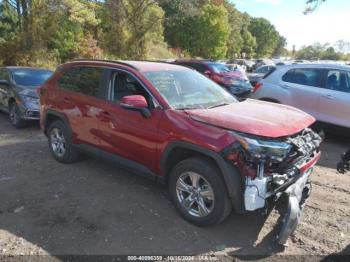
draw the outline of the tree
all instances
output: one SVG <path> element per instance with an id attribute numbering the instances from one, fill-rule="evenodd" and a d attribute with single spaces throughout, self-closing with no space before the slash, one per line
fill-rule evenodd
<path id="1" fill-rule="evenodd" d="M 200 16 L 199 16 L 197 21 L 195 21 L 194 26 L 197 30 L 197 34 L 198 36 L 195 40 L 192 47 L 189 48 L 192 54 L 206 58 L 213 58 L 217 59 L 226 57 L 227 49 L 227 42 L 230 32 L 228 21 L 228 14 L 226 9 L 222 6 L 218 6 L 210 4 L 208 4 L 202 7 Z"/>
<path id="2" fill-rule="evenodd" d="M 248 28 L 251 33 L 256 39 L 257 46 L 256 53 L 258 57 L 271 56 L 277 46 L 279 39 L 279 34 L 275 28 L 267 19 L 263 18 L 252 18 Z"/>
<path id="3" fill-rule="evenodd" d="M 8 40 L 13 38 L 15 35 L 17 28 L 18 23 L 18 19 L 16 14 L 16 10 L 10 5 L 8 1 L 4 1 L 0 3 L 0 44 L 1 44 Z"/>
<path id="4" fill-rule="evenodd" d="M 244 53 L 245 57 L 250 59 L 250 58 L 254 57 L 256 48 L 257 48 L 256 40 L 248 30 L 242 30 L 243 47 L 241 49 L 241 55 L 243 56 Z"/>
<path id="5" fill-rule="evenodd" d="M 326 1 L 327 0 L 306 0 L 306 5 L 307 5 L 304 11 L 305 16 L 306 15 L 316 10 L 322 3 Z"/>
<path id="6" fill-rule="evenodd" d="M 287 54 L 287 51 L 285 47 L 286 47 L 287 43 L 287 41 L 285 37 L 279 35 L 277 44 L 273 53 L 274 58 L 275 57 L 279 57 L 283 55 Z"/>

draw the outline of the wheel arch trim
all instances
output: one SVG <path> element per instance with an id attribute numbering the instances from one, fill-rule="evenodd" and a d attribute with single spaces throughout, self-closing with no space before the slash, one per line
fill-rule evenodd
<path id="1" fill-rule="evenodd" d="M 206 149 L 197 145 L 182 141 L 173 141 L 168 144 L 163 153 L 160 160 L 161 170 L 166 180 L 169 175 L 171 170 L 167 171 L 167 161 L 171 158 L 171 154 L 174 149 L 182 149 L 194 151 L 200 155 L 203 155 L 213 160 L 219 168 L 234 209 L 238 213 L 242 213 L 244 209 L 243 208 L 243 180 L 239 173 L 233 165 L 226 160 L 218 153 L 208 149 Z"/>

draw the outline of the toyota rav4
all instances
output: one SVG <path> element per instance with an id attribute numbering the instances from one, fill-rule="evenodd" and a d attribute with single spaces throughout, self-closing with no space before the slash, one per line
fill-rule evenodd
<path id="1" fill-rule="evenodd" d="M 286 243 L 288 237 L 295 229 L 305 202 L 310 192 L 309 178 L 313 167 L 320 157 L 319 147 L 321 142 L 321 137 L 308 127 L 316 120 L 311 116 L 293 107 L 248 99 L 240 102 L 226 90 L 198 72 L 179 65 L 152 62 L 122 61 L 77 60 L 59 66 L 55 73 L 40 89 L 41 119 L 41 126 L 48 138 L 50 151 L 55 159 L 63 163 L 70 163 L 76 160 L 81 152 L 88 151 L 133 168 L 137 173 L 147 175 L 168 185 L 170 197 L 181 215 L 187 220 L 199 226 L 206 226 L 221 222 L 229 215 L 232 209 L 239 213 L 265 209 L 269 200 L 287 199 L 283 225 L 278 238 L 281 244 Z"/>

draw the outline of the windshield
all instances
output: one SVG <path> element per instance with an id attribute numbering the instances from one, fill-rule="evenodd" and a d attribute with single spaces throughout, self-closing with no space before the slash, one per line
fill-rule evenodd
<path id="1" fill-rule="evenodd" d="M 238 101 L 233 96 L 221 87 L 203 75 L 193 70 L 177 70 L 173 71 L 157 71 L 147 72 L 144 74 L 146 77 L 167 101 L 172 108 L 177 109 L 200 109 L 213 107 L 233 103 Z"/>
<path id="2" fill-rule="evenodd" d="M 215 73 L 225 73 L 233 71 L 227 66 L 223 64 L 217 63 L 210 63 L 208 64 Z"/>
<path id="3" fill-rule="evenodd" d="M 44 70 L 30 69 L 24 68 L 26 69 L 18 69 L 12 70 L 12 74 L 15 84 L 30 87 L 36 87 L 41 85 L 51 76 L 53 72 L 48 70 Z"/>

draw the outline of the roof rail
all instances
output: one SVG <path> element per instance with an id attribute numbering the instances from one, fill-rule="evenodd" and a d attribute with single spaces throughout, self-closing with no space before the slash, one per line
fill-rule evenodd
<path id="1" fill-rule="evenodd" d="M 95 62 L 93 61 L 100 62 L 105 62 L 117 64 L 122 65 L 128 66 L 136 70 L 140 70 L 138 68 L 126 62 L 116 60 L 112 60 L 96 59 L 89 59 L 83 58 L 81 59 L 74 59 L 69 61 L 74 62 L 79 62 L 90 61 Z"/>

